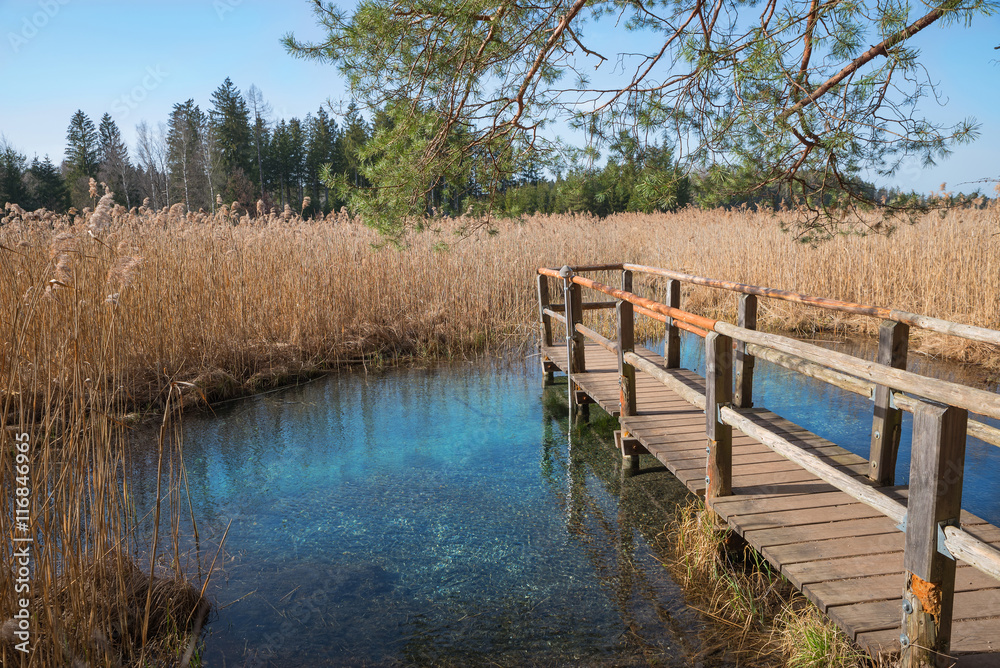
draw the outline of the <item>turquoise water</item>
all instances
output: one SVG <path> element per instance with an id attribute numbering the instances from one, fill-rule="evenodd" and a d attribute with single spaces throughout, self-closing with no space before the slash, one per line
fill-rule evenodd
<path id="1" fill-rule="evenodd" d="M 207 591 L 218 609 L 208 628 L 202 655 L 207 666 L 735 666 L 713 640 L 713 627 L 683 602 L 683 595 L 660 562 L 664 523 L 686 490 L 649 457 L 642 475 L 625 478 L 610 442 L 615 422 L 596 409 L 590 427 L 567 435 L 565 383 L 543 391 L 536 357 L 523 364 L 472 364 L 334 375 L 299 387 L 234 403 L 210 416 L 184 417 L 184 456 L 193 514 L 198 518 L 199 540 L 192 538 L 186 495 L 175 495 L 185 572 L 200 584 L 228 524 L 232 523 Z M 758 360 L 754 404 L 764 406 L 863 456 L 868 449 L 872 402 Z M 1000 501 L 995 493 L 1000 449 L 969 439 L 964 507 L 1000 524 Z M 156 462 L 151 448 L 144 447 L 133 485 L 140 513 L 153 507 Z M 704 374 L 702 340 L 684 334 L 682 364 Z M 897 479 L 904 483 L 908 473 L 910 420 L 906 414 Z M 933 375 L 955 375 L 956 369 L 924 364 L 916 370 Z"/>
<path id="2" fill-rule="evenodd" d="M 185 540 L 186 570 L 194 576 L 209 564 L 228 521 L 233 521 L 208 591 L 220 609 L 206 635 L 204 655 L 208 666 L 403 665 L 499 665 L 698 666 L 705 623 L 684 602 L 653 548 L 668 516 L 685 491 L 665 470 L 623 479 L 619 459 L 607 445 L 613 422 L 595 410 L 595 424 L 571 444 L 566 432 L 564 384 L 543 392 L 535 358 L 527 368 L 471 365 L 335 375 L 298 388 L 236 403 L 213 417 L 184 418 L 184 459 L 201 541 Z M 155 459 L 141 459 L 137 493 L 140 508 L 150 508 L 155 482 Z M 717 655 L 708 665 L 729 665 Z"/>

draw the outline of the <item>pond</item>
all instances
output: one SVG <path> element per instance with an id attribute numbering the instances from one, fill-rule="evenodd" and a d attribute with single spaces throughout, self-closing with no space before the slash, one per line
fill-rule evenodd
<path id="1" fill-rule="evenodd" d="M 543 392 L 535 358 L 527 364 L 470 364 L 333 375 L 299 387 L 231 404 L 214 416 L 184 417 L 184 454 L 188 485 L 202 545 L 200 552 L 187 540 L 188 573 L 205 570 L 230 519 L 224 557 L 207 590 L 221 609 L 208 630 L 203 658 L 208 666 L 397 665 L 542 665 L 687 666 L 700 664 L 702 618 L 684 605 L 682 594 L 661 562 L 657 546 L 666 521 L 687 491 L 665 471 L 622 480 L 619 456 L 606 446 L 616 421 L 595 416 L 593 427 L 571 444 L 566 432 L 564 384 Z M 155 456 L 138 457 L 135 491 L 139 508 L 150 508 L 155 494 Z"/>
<path id="2" fill-rule="evenodd" d="M 207 592 L 220 609 L 208 628 L 202 658 L 206 666 L 395 665 L 475 666 L 484 665 L 731 666 L 711 640 L 711 624 L 684 604 L 684 596 L 662 563 L 665 524 L 687 491 L 648 457 L 643 475 L 625 478 L 610 441 L 616 421 L 595 409 L 590 428 L 568 435 L 564 383 L 543 391 L 537 356 L 522 362 L 458 364 L 334 375 L 294 388 L 229 404 L 210 415 L 184 417 L 184 464 L 199 540 L 193 540 L 186 506 L 177 512 L 185 570 L 196 580 L 207 570 L 228 524 L 232 522 Z M 872 402 L 758 360 L 754 401 L 861 455 L 867 455 Z M 969 439 L 965 507 L 1000 524 L 994 472 L 1000 469 L 1000 449 Z M 140 514 L 149 509 L 155 496 L 156 457 L 148 446 L 138 450 L 133 487 Z M 698 339 L 684 335 L 682 364 L 704 374 L 703 349 Z M 907 478 L 910 419 L 906 414 L 898 478 Z M 954 368 L 919 368 L 935 376 L 955 372 Z M 852 353 L 870 357 L 874 351 L 854 347 Z M 148 518 L 141 530 L 152 534 Z M 831 342 L 841 349 L 855 344 Z"/>

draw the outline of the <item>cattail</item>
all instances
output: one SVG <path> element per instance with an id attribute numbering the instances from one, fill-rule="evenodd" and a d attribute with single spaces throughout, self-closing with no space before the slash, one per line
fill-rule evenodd
<path id="1" fill-rule="evenodd" d="M 94 212 L 90 218 L 90 224 L 92 232 L 98 232 L 104 229 L 112 220 L 111 216 L 114 206 L 113 194 L 109 191 L 101 198 Z"/>
<path id="2" fill-rule="evenodd" d="M 96 180 L 92 176 L 89 180 L 89 195 L 92 199 L 96 199 L 98 195 L 97 184 Z"/>

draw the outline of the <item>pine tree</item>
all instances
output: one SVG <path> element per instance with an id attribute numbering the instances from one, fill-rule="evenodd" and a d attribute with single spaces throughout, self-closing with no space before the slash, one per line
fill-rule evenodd
<path id="1" fill-rule="evenodd" d="M 254 153 L 254 139 L 247 102 L 228 76 L 223 83 L 212 95 L 213 106 L 209 113 L 215 148 L 219 154 L 218 163 L 222 173 L 222 180 L 228 183 L 232 180 L 238 180 L 253 173 Z M 236 199 L 236 194 L 227 187 L 224 197 L 228 200 Z"/>
<path id="2" fill-rule="evenodd" d="M 185 102 L 175 104 L 168 123 L 167 147 L 168 151 L 167 165 L 172 190 L 178 194 L 180 200 L 184 202 L 188 211 L 208 205 L 209 189 L 205 176 L 201 139 L 205 118 L 199 107 L 195 105 L 192 98 Z"/>
<path id="3" fill-rule="evenodd" d="M 336 173 L 342 169 L 342 165 L 337 164 L 336 148 L 338 137 L 338 129 L 335 122 L 329 116 L 324 109 L 320 108 L 315 117 L 310 117 L 307 127 L 308 134 L 305 165 L 306 187 L 312 198 L 312 209 L 317 210 L 330 211 L 332 207 L 330 202 L 329 189 L 322 177 L 323 168 L 328 166 L 331 172 Z"/>
<path id="4" fill-rule="evenodd" d="M 28 169 L 26 179 L 33 208 L 42 208 L 61 213 L 67 211 L 69 204 L 69 193 L 65 181 L 57 168 L 47 156 L 40 162 L 36 155 Z"/>
<path id="5" fill-rule="evenodd" d="M 292 117 L 288 124 L 289 151 L 288 155 L 289 181 L 289 201 L 293 209 L 300 209 L 303 198 L 303 186 L 305 174 L 306 150 L 306 133 L 300 120 Z"/>
<path id="6" fill-rule="evenodd" d="M 251 85 L 248 94 L 248 107 L 250 114 L 252 142 L 256 160 L 256 171 L 251 171 L 250 175 L 251 179 L 255 178 L 260 200 L 267 200 L 267 186 L 264 173 L 265 156 L 268 148 L 270 130 L 268 124 L 268 118 L 271 112 L 270 106 L 266 103 L 260 90 L 255 85 Z"/>
<path id="7" fill-rule="evenodd" d="M 9 202 L 18 204 L 27 208 L 33 208 L 28 199 L 28 193 L 24 180 L 27 157 L 20 153 L 4 138 L 0 136 L 0 205 Z"/>
<path id="8" fill-rule="evenodd" d="M 98 132 L 99 177 L 115 191 L 116 199 L 127 208 L 131 208 L 130 195 L 134 187 L 133 178 L 134 171 L 130 162 L 127 147 L 122 139 L 118 126 L 109 114 L 105 113 L 101 120 Z"/>
<path id="9" fill-rule="evenodd" d="M 357 187 L 367 184 L 362 174 L 363 163 L 360 157 L 360 151 L 367 143 L 370 137 L 370 132 L 367 124 L 361 114 L 358 105 L 353 101 L 349 104 L 344 120 L 344 131 L 341 137 L 341 148 L 344 160 L 344 171 L 350 184 Z"/>
<path id="10" fill-rule="evenodd" d="M 78 110 L 72 117 L 67 131 L 66 174 L 71 194 L 71 203 L 79 209 L 95 204 L 89 194 L 89 178 L 98 178 L 100 162 L 98 133 L 94 123 L 82 110 Z"/>

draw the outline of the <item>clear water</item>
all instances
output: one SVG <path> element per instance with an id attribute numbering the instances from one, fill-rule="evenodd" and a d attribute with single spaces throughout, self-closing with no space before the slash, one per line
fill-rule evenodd
<path id="1" fill-rule="evenodd" d="M 231 404 L 214 415 L 184 418 L 184 459 L 201 541 L 193 542 L 186 507 L 179 511 L 186 571 L 196 580 L 207 570 L 228 523 L 233 522 L 207 592 L 220 609 L 208 628 L 203 656 L 207 666 L 364 666 L 368 665 L 501 666 L 731 666 L 712 638 L 712 627 L 687 605 L 659 559 L 664 523 L 686 491 L 669 473 L 643 458 L 648 474 L 626 478 L 609 443 L 615 422 L 596 409 L 589 429 L 567 435 L 565 384 L 543 391 L 536 358 L 524 365 L 468 365 L 335 375 L 300 387 Z M 872 406 L 870 401 L 758 360 L 754 401 L 863 456 L 867 454 Z M 1000 449 L 969 439 L 964 507 L 1000 525 L 1000 501 L 995 491 Z M 149 444 L 138 449 L 134 488 L 140 513 L 153 507 L 156 461 Z M 705 373 L 702 340 L 683 335 L 682 365 Z M 897 479 L 906 482 L 909 462 L 910 415 L 905 415 Z M 917 360 L 919 372 L 948 376 L 962 371 Z M 874 350 L 854 348 L 849 353 L 872 357 Z"/>
<path id="2" fill-rule="evenodd" d="M 767 408 L 793 422 L 867 459 L 869 455 L 873 408 L 874 404 L 870 399 L 807 377 L 774 364 L 759 359 L 755 361 L 753 398 L 755 406 Z M 1000 526 L 1000 448 L 971 437 L 967 440 L 962 507 Z M 996 383 L 988 383 L 973 369 L 920 356 L 910 355 L 908 370 L 925 375 L 979 387 L 998 392 Z M 681 365 L 705 376 L 704 342 L 699 337 L 682 332 Z M 810 342 L 869 360 L 875 360 L 877 345 L 871 340 L 827 339 Z M 909 481 L 910 445 L 912 433 L 912 415 L 904 411 L 896 473 L 896 484 L 905 484 Z M 976 415 L 969 416 L 982 422 L 1000 427 L 1000 421 Z M 645 343 L 649 348 L 663 354 L 663 341 Z"/>
<path id="3" fill-rule="evenodd" d="M 686 491 L 664 470 L 625 479 L 620 472 L 620 460 L 607 445 L 614 422 L 596 410 L 594 424 L 571 444 L 566 433 L 564 384 L 543 392 L 536 359 L 528 367 L 505 368 L 471 365 L 337 375 L 297 388 L 237 403 L 213 417 L 184 418 L 184 454 L 191 496 L 200 531 L 199 551 L 188 539 L 186 571 L 193 574 L 209 564 L 227 523 L 232 519 L 220 568 L 208 588 L 220 611 L 208 630 L 204 657 L 208 666 L 421 665 L 535 665 L 682 666 L 701 665 L 703 620 L 687 607 L 654 548 L 668 516 Z M 137 494 L 139 508 L 152 507 L 157 461 L 150 455 L 138 460 Z M 710 665 L 727 665 L 717 655 Z"/>

